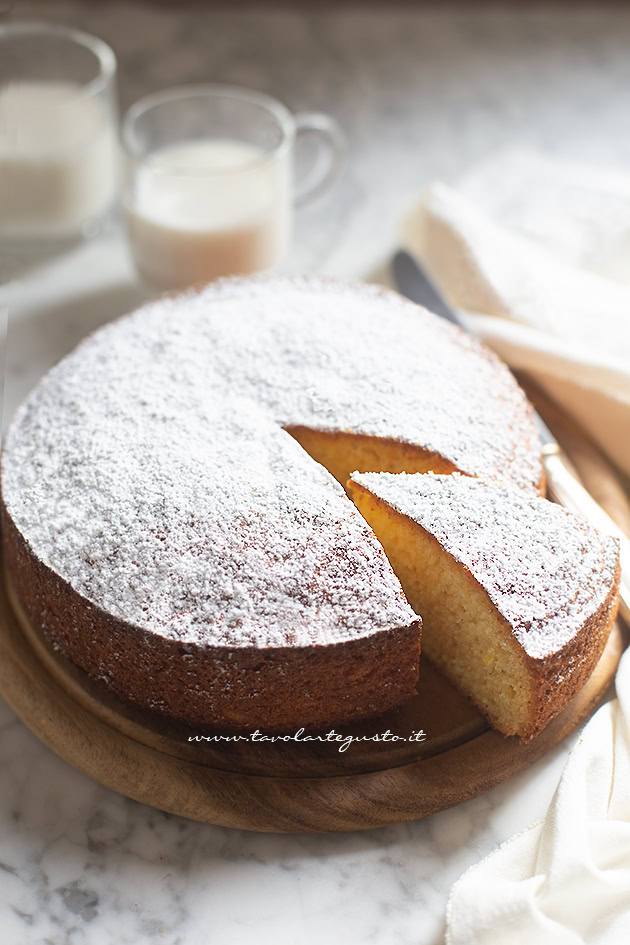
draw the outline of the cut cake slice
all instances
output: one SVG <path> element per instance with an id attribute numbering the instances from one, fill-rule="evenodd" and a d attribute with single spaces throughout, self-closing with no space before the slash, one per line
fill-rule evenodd
<path id="1" fill-rule="evenodd" d="M 348 484 L 350 495 L 381 541 L 413 609 L 423 617 L 423 653 L 477 706 L 499 732 L 529 740 L 563 709 L 588 678 L 603 651 L 616 614 L 619 573 L 618 540 L 600 534 L 585 521 L 553 503 L 520 490 L 460 475 L 354 473 Z"/>

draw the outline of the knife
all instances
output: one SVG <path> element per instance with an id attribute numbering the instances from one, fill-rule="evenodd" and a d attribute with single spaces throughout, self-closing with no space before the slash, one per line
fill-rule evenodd
<path id="1" fill-rule="evenodd" d="M 620 596 L 619 614 L 630 628 L 630 540 L 615 522 L 593 498 L 581 483 L 572 464 L 539 414 L 535 410 L 535 420 L 542 443 L 542 458 L 547 480 L 547 490 L 550 497 L 568 509 L 581 515 L 602 532 L 617 537 L 620 543 L 621 576 L 619 592 Z M 392 261 L 392 268 L 397 290 L 404 296 L 450 322 L 467 331 L 454 310 L 449 306 L 421 267 L 411 255 L 404 251 L 398 251 Z"/>

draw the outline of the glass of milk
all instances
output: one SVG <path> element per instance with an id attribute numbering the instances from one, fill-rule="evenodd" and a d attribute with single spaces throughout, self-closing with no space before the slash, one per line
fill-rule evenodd
<path id="1" fill-rule="evenodd" d="M 222 85 L 202 85 L 176 88 L 148 96 L 133 105 L 123 120 L 122 136 L 127 158 L 127 181 L 123 201 L 131 249 L 139 273 L 154 289 L 177 289 L 210 281 L 220 276 L 256 272 L 274 267 L 284 258 L 290 243 L 294 205 L 323 190 L 339 167 L 344 151 L 342 134 L 333 118 L 317 113 L 294 116 L 281 102 L 259 92 Z M 297 192 L 294 187 L 294 148 L 299 136 L 310 135 L 318 145 L 318 158 Z"/>
<path id="2" fill-rule="evenodd" d="M 35 22 L 14 22 L 0 26 L 0 241 L 19 244 L 24 241 L 46 242 L 76 238 L 96 230 L 112 206 L 117 192 L 119 163 L 115 93 L 116 59 L 111 48 L 99 39 L 73 29 Z"/>

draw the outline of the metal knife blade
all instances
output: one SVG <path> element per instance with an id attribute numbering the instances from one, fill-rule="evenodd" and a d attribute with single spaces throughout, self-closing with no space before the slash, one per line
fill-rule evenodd
<path id="1" fill-rule="evenodd" d="M 392 266 L 396 284 L 400 293 L 430 311 L 463 328 L 459 318 L 442 297 L 426 273 L 410 254 L 401 250 L 396 253 L 392 261 Z"/>
<path id="2" fill-rule="evenodd" d="M 572 464 L 539 414 L 535 410 L 535 417 L 542 444 L 542 457 L 547 480 L 548 495 L 567 508 L 582 515 L 604 533 L 616 536 L 620 543 L 621 570 L 619 614 L 630 627 L 630 540 L 616 523 L 584 488 Z M 403 295 L 466 331 L 466 328 L 453 310 L 446 302 L 422 268 L 410 254 L 404 251 L 398 251 L 392 261 L 392 268 L 397 290 Z"/>

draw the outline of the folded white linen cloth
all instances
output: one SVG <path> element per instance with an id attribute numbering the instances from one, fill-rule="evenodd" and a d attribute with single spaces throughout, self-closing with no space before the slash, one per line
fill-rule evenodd
<path id="1" fill-rule="evenodd" d="M 507 152 L 482 166 L 455 189 L 442 184 L 433 184 L 403 224 L 403 244 L 420 258 L 440 289 L 472 328 L 514 368 L 526 370 L 585 427 L 608 456 L 630 475 L 630 179 L 520 152 Z"/>
<path id="2" fill-rule="evenodd" d="M 607 454 L 630 474 L 630 178 L 511 150 L 490 160 L 467 177 L 458 189 L 434 184 L 405 222 L 403 242 L 419 257 L 444 294 L 472 328 L 513 367 L 527 370 L 584 425 Z M 618 698 L 599 709 L 586 726 L 567 763 L 545 819 L 510 840 L 464 874 L 451 891 L 447 912 L 446 945 L 619 945 L 630 941 L 630 651 L 621 660 L 616 679 Z"/>
<path id="3" fill-rule="evenodd" d="M 630 941 L 630 651 L 625 652 L 617 673 L 617 699 L 602 706 L 587 724 L 566 765 L 544 821 L 525 830 L 466 872 L 452 889 L 447 909 L 447 945 L 621 945 Z"/>

